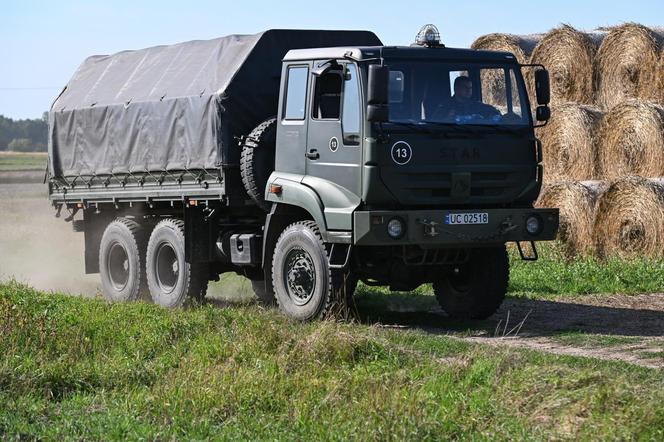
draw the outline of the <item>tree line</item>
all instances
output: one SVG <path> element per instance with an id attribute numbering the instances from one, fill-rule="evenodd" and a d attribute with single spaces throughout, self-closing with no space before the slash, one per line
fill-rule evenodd
<path id="1" fill-rule="evenodd" d="M 47 150 L 48 127 L 48 112 L 44 112 L 41 119 L 26 119 L 16 120 L 0 115 L 0 151 L 38 152 Z"/>

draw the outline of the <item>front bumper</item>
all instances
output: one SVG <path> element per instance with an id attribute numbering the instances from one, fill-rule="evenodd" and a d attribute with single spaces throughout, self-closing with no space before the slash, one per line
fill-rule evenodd
<path id="1" fill-rule="evenodd" d="M 559 209 L 468 209 L 458 210 L 355 211 L 354 218 L 353 245 L 426 245 L 475 246 L 485 244 L 496 244 L 514 241 L 534 241 L 551 240 L 556 237 L 559 224 Z M 446 224 L 445 221 L 450 214 L 487 213 L 488 220 L 487 224 Z M 387 223 L 394 218 L 400 218 L 406 228 L 402 236 L 396 240 L 387 234 Z M 541 230 L 535 234 L 530 234 L 526 229 L 526 219 L 532 215 L 538 216 L 541 223 Z"/>

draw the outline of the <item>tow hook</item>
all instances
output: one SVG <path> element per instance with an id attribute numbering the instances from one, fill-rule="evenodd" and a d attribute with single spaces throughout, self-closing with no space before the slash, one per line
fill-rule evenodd
<path id="1" fill-rule="evenodd" d="M 433 237 L 437 236 L 441 233 L 440 232 L 437 228 L 437 227 L 440 223 L 438 222 L 425 219 L 418 219 L 415 221 L 424 226 L 424 232 L 425 236 Z"/>

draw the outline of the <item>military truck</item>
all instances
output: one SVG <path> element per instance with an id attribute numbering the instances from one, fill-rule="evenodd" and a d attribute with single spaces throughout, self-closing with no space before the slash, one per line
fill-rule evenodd
<path id="1" fill-rule="evenodd" d="M 453 318 L 486 318 L 498 308 L 506 295 L 509 271 L 506 242 L 516 242 L 523 259 L 537 259 L 534 241 L 554 239 L 558 226 L 558 209 L 533 209 L 542 182 L 541 147 L 532 127 L 548 119 L 549 77 L 543 66 L 521 66 L 512 53 L 446 48 L 432 25 L 420 31 L 416 44 L 400 47 L 386 46 L 370 31 L 270 30 L 256 35 L 232 36 L 87 58 L 55 101 L 49 113 L 48 193 L 59 217 L 63 208 L 75 231 L 85 234 L 85 273 L 100 273 L 104 296 L 113 301 L 148 299 L 168 308 L 203 299 L 209 281 L 228 271 L 248 277 L 260 303 L 278 306 L 289 318 L 311 320 L 346 311 L 358 282 L 405 292 L 430 282 L 442 309 Z M 532 117 L 524 69 L 533 69 L 538 107 Z"/>

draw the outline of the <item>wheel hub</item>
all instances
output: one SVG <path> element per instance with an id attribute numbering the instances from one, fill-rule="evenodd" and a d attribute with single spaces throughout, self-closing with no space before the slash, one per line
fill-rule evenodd
<path id="1" fill-rule="evenodd" d="M 179 276 L 179 264 L 177 254 L 171 245 L 167 243 L 162 243 L 158 248 L 155 262 L 156 262 L 155 275 L 161 290 L 165 293 L 171 293 L 177 284 Z"/>
<path id="2" fill-rule="evenodd" d="M 109 276 L 110 281 L 114 289 L 119 292 L 125 288 L 129 279 L 129 259 L 127 251 L 125 249 L 121 244 L 116 242 L 110 248 L 108 253 L 107 268 L 107 273 Z"/>
<path id="3" fill-rule="evenodd" d="M 287 256 L 285 261 L 284 278 L 289 296 L 295 304 L 300 306 L 305 304 L 310 301 L 314 293 L 316 285 L 316 274 L 313 260 L 308 252 L 300 248 L 297 248 L 290 251 Z"/>

